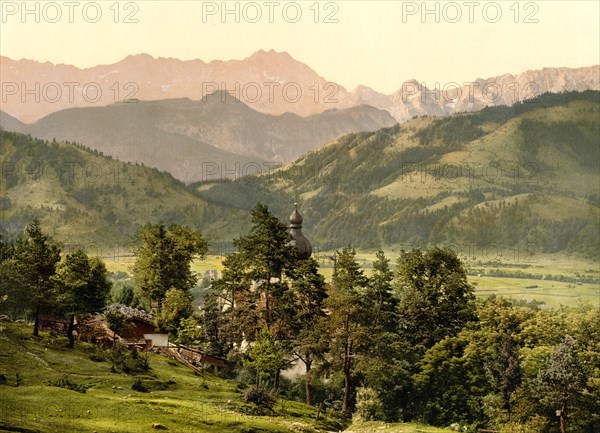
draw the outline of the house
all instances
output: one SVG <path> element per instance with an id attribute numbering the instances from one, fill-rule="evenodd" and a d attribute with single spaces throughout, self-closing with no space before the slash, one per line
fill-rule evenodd
<path id="1" fill-rule="evenodd" d="M 122 316 L 126 321 L 127 325 L 118 330 L 112 330 L 113 333 L 128 344 L 133 344 L 147 346 L 145 335 L 156 334 L 156 329 L 154 316 L 144 311 L 121 304 L 113 304 L 108 306 L 104 310 L 104 315 L 113 314 Z"/>

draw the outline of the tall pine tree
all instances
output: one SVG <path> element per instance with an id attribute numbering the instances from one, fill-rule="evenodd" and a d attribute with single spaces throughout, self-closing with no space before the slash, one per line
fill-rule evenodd
<path id="1" fill-rule="evenodd" d="M 25 237 L 16 244 L 14 256 L 16 260 L 16 265 L 22 278 L 23 289 L 31 294 L 30 300 L 35 316 L 33 333 L 34 337 L 39 335 L 39 314 L 50 311 L 56 300 L 56 294 L 51 277 L 55 274 L 57 264 L 60 260 L 60 250 L 57 244 L 48 236 L 42 232 L 41 225 L 39 219 L 35 219 L 27 227 L 25 231 Z"/>

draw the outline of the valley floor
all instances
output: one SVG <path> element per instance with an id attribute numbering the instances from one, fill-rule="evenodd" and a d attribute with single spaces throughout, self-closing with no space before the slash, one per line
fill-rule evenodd
<path id="1" fill-rule="evenodd" d="M 575 307 L 580 304 L 600 305 L 600 263 L 594 259 L 571 256 L 565 254 L 539 255 L 527 258 L 513 256 L 494 261 L 486 260 L 483 256 L 464 259 L 469 275 L 469 282 L 475 285 L 475 293 L 477 297 L 486 298 L 493 295 L 506 297 L 525 302 L 540 301 L 542 308 L 558 308 L 562 306 Z M 201 277 L 205 271 L 212 269 L 221 272 L 223 255 L 208 255 L 206 259 L 196 261 L 192 267 Z M 330 282 L 333 271 L 333 263 L 330 258 L 335 252 L 320 252 L 314 255 L 320 263 L 320 272 Z M 357 258 L 368 276 L 372 270 L 372 263 L 375 259 L 375 252 L 357 251 Z M 130 262 L 134 263 L 132 258 L 127 258 L 128 261 L 107 261 L 108 269 L 127 271 Z M 399 254 L 396 250 L 385 251 L 386 256 L 391 259 L 393 265 Z"/>

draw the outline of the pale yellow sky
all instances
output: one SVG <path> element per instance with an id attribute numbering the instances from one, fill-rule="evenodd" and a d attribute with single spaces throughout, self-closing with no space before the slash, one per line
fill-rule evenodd
<path id="1" fill-rule="evenodd" d="M 406 79 L 416 78 L 431 87 L 436 83 L 465 82 L 475 79 L 551 66 L 579 67 L 600 64 L 600 2 L 596 0 L 584 1 L 352 1 L 229 1 L 224 6 L 229 12 L 223 15 L 223 1 L 86 1 L 24 2 L 0 0 L 0 54 L 15 59 L 25 58 L 86 67 L 117 62 L 128 55 L 145 52 L 157 57 L 173 57 L 185 60 L 243 59 L 259 49 L 285 51 L 308 65 L 328 80 L 335 81 L 351 90 L 360 83 L 385 93 L 395 92 Z"/>

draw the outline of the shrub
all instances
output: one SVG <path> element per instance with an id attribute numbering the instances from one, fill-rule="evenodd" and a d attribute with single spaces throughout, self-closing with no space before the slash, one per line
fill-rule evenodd
<path id="1" fill-rule="evenodd" d="M 146 371 L 150 370 L 148 355 L 146 354 L 141 354 L 135 350 L 130 353 L 129 362 L 130 370 L 135 371 Z"/>
<path id="2" fill-rule="evenodd" d="M 71 381 L 67 375 L 63 375 L 60 379 L 53 381 L 48 381 L 47 384 L 51 386 L 59 387 L 75 391 L 81 393 L 85 393 L 91 387 L 88 385 L 78 384 L 78 383 Z"/>
<path id="3" fill-rule="evenodd" d="M 357 389 L 355 417 L 357 421 L 373 421 L 382 419 L 383 411 L 383 406 L 379 398 L 377 391 L 371 388 L 365 387 L 361 387 Z"/>
<path id="4" fill-rule="evenodd" d="M 139 378 L 136 378 L 133 383 L 131 387 L 132 390 L 139 392 L 146 392 L 148 391 L 144 384 L 143 383 Z"/>
<path id="5" fill-rule="evenodd" d="M 102 362 L 107 360 L 107 353 L 103 350 L 98 347 L 95 347 L 88 357 L 89 357 L 89 359 L 95 362 Z"/>
<path id="6" fill-rule="evenodd" d="M 275 393 L 263 387 L 252 386 L 247 389 L 244 394 L 244 401 L 247 403 L 252 403 L 259 407 L 266 408 L 272 410 L 277 400 Z"/>
<path id="7" fill-rule="evenodd" d="M 546 427 L 549 421 L 544 417 L 536 415 L 523 424 L 517 423 L 510 423 L 506 424 L 501 428 L 500 433 L 535 433 L 543 431 Z"/>
<path id="8" fill-rule="evenodd" d="M 129 374 L 133 374 L 138 372 L 142 372 L 150 370 L 148 356 L 144 354 L 140 354 L 136 351 L 129 352 L 128 350 L 118 347 L 110 352 L 108 357 L 112 364 L 111 371 L 116 372 L 123 372 Z"/>

